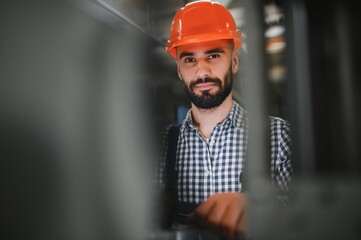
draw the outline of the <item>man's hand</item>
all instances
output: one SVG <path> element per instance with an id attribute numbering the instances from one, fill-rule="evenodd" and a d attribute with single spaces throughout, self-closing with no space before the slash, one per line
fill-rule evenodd
<path id="1" fill-rule="evenodd" d="M 237 236 L 244 235 L 246 231 L 246 210 L 247 198 L 244 193 L 217 193 L 210 196 L 207 200 L 197 207 L 194 213 L 191 214 L 191 218 L 198 223 L 212 231 L 215 231 L 216 233 L 220 233 L 228 239 L 236 239 Z"/>

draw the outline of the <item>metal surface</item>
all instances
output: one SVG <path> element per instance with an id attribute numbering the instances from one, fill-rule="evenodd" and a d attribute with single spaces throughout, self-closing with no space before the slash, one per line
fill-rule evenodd
<path id="1" fill-rule="evenodd" d="M 94 0 L 96 4 L 97 4 L 105 10 L 119 19 L 127 23 L 131 26 L 139 31 L 152 39 L 159 44 L 163 46 L 164 43 L 156 37 L 151 34 L 128 17 L 123 13 L 119 11 L 115 8 L 102 0 Z"/>

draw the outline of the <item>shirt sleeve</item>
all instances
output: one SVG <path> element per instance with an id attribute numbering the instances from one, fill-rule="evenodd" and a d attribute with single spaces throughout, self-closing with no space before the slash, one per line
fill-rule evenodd
<path id="1" fill-rule="evenodd" d="M 164 174 L 165 168 L 165 164 L 167 157 L 169 138 L 169 132 L 170 126 L 168 126 L 161 129 L 161 142 L 159 154 L 155 165 L 154 168 L 154 172 L 153 183 L 160 186 L 161 187 L 165 187 L 165 178 Z"/>
<path id="2" fill-rule="evenodd" d="M 272 165 L 271 163 L 272 171 L 272 178 L 273 182 L 277 184 L 281 191 L 289 193 L 290 189 L 290 186 L 292 178 L 293 170 L 291 159 L 291 139 L 290 124 L 289 122 L 279 118 L 273 118 L 271 121 L 271 135 Z"/>

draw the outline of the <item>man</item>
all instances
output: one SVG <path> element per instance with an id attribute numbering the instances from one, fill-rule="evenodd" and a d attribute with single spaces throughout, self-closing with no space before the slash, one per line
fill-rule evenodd
<path id="1" fill-rule="evenodd" d="M 185 91 L 191 102 L 191 108 L 183 122 L 179 127 L 178 135 L 167 134 L 175 127 L 167 129 L 165 141 L 164 156 L 159 177 L 161 182 L 175 189 L 176 221 L 183 223 L 189 220 L 196 222 L 231 239 L 246 231 L 246 212 L 247 196 L 243 192 L 242 180 L 247 143 L 247 120 L 246 111 L 232 99 L 232 86 L 233 76 L 238 70 L 238 50 L 241 46 L 241 36 L 231 15 L 227 9 L 218 3 L 206 1 L 199 1 L 188 4 L 175 15 L 171 28 L 170 39 L 166 50 L 176 59 L 178 75 L 183 82 Z M 290 161 L 290 140 L 288 123 L 282 119 L 270 117 L 272 157 L 271 168 L 272 180 L 283 190 L 288 190 L 287 184 L 291 179 L 292 168 Z M 176 148 L 170 151 L 172 143 Z M 172 153 L 176 157 L 172 161 Z M 181 218 L 186 215 L 186 219 Z"/>

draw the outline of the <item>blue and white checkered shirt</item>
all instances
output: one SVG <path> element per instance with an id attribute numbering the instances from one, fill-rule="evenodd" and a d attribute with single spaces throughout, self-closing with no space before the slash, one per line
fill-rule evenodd
<path id="1" fill-rule="evenodd" d="M 209 139 L 204 139 L 192 122 L 191 109 L 188 113 L 187 116 L 181 125 L 179 131 L 175 166 L 177 175 L 176 182 L 178 201 L 198 204 L 206 200 L 211 194 L 221 192 L 239 192 L 243 189 L 240 175 L 244 172 L 244 164 L 246 156 L 247 140 L 247 119 L 245 110 L 237 103 L 233 102 L 232 109 L 226 118 L 214 128 L 212 133 Z M 291 180 L 292 167 L 290 162 L 291 150 L 290 146 L 291 142 L 288 122 L 280 118 L 270 117 L 271 151 L 271 173 L 272 181 L 277 184 L 283 190 L 288 190 L 288 184 Z M 164 133 L 163 151 L 161 166 L 158 170 L 157 179 L 161 184 L 165 184 L 164 173 L 164 168 L 167 157 L 168 135 L 168 127 Z"/>

